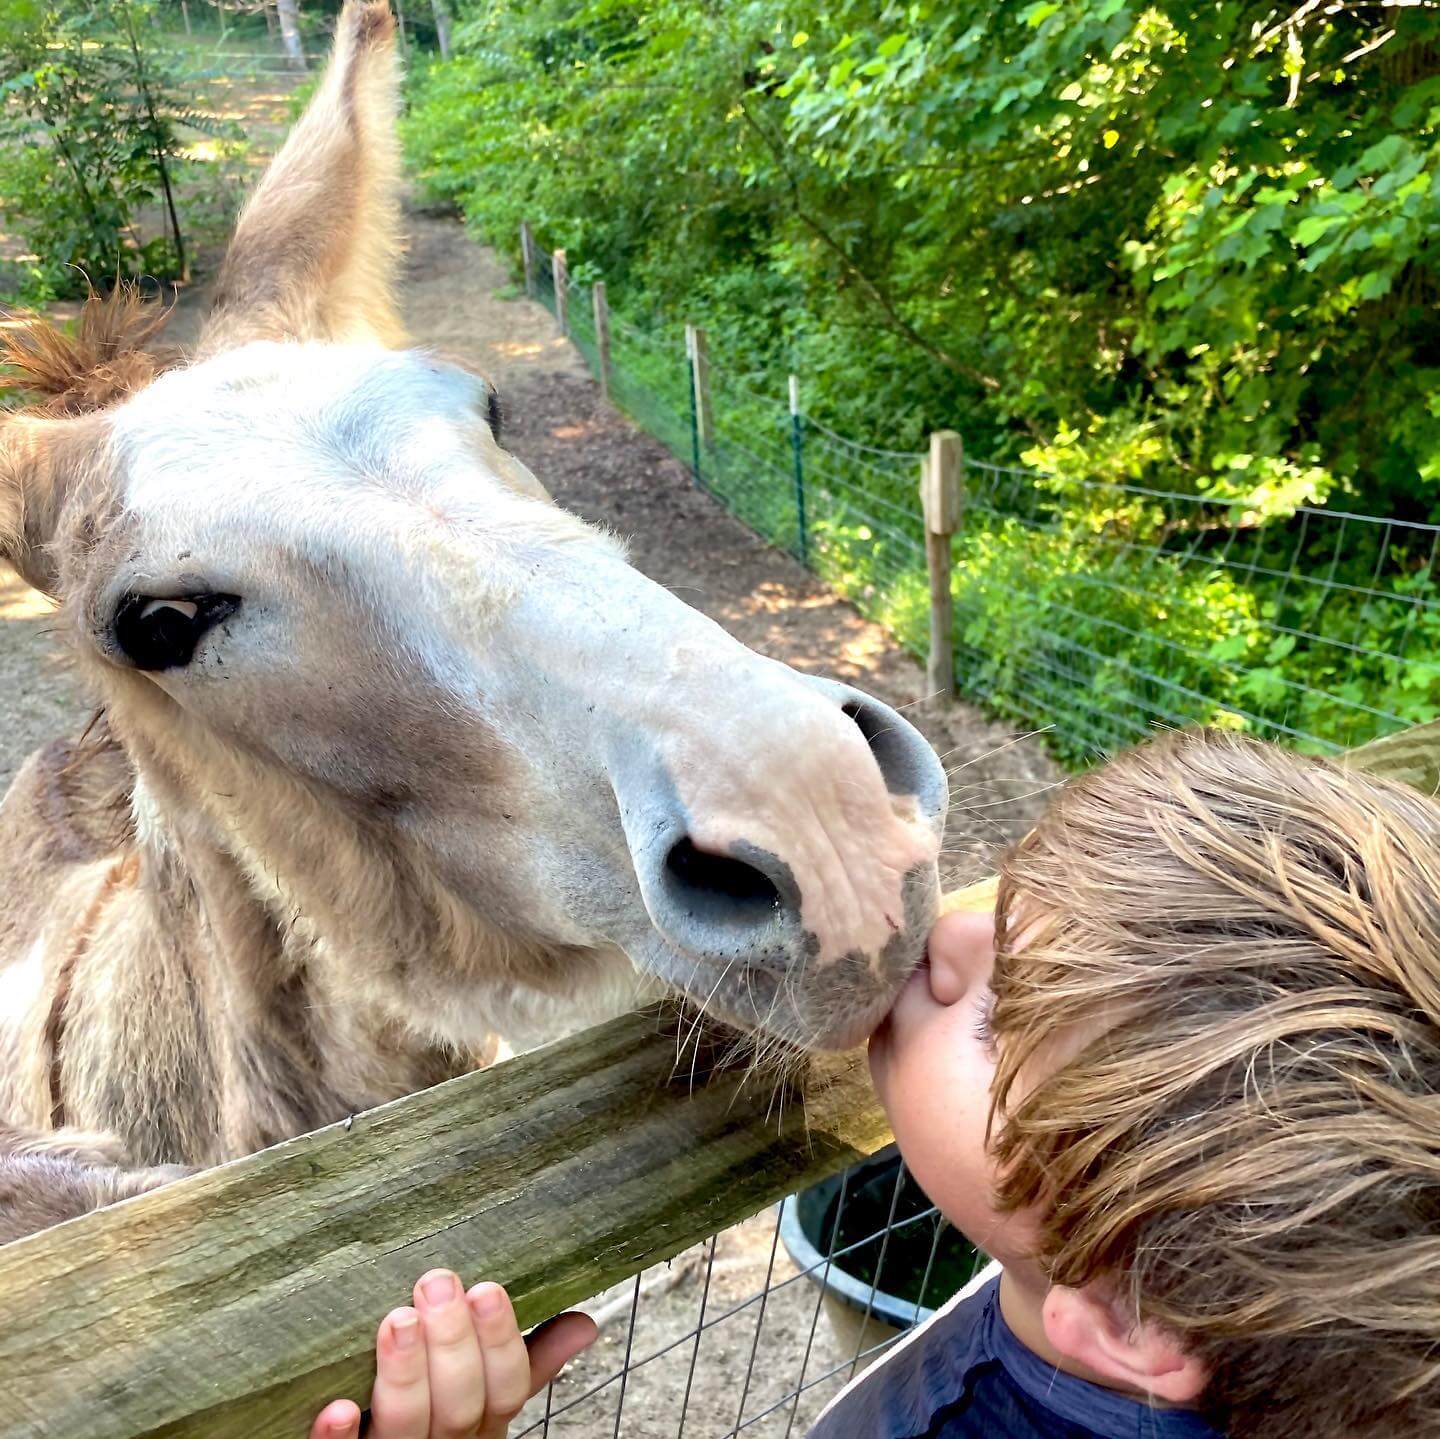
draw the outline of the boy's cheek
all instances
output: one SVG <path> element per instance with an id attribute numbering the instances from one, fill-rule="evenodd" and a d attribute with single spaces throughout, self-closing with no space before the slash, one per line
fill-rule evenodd
<path id="1" fill-rule="evenodd" d="M 872 1038 L 869 1053 L 871 1077 L 909 1170 L 948 1219 L 977 1244 L 995 1243 L 998 1218 L 992 1207 L 995 1174 L 985 1142 L 993 1064 L 975 1033 L 974 1019 L 965 1006 L 952 1006 L 915 1027 L 887 1022 Z"/>

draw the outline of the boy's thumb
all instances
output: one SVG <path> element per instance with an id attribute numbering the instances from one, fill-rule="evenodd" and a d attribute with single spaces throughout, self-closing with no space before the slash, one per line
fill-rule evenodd
<path id="1" fill-rule="evenodd" d="M 530 1359 L 532 1396 L 547 1385 L 569 1361 L 593 1343 L 598 1334 L 598 1328 L 593 1319 L 577 1310 L 562 1314 L 540 1326 L 526 1338 Z"/>

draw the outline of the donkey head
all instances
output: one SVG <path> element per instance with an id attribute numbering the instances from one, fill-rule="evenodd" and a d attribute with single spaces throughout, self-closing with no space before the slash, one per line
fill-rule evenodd
<path id="1" fill-rule="evenodd" d="M 170 850 L 220 853 L 284 922 L 305 927 L 354 969 L 354 985 L 415 1030 L 458 1043 L 473 1039 L 483 987 L 568 994 L 620 967 L 675 987 L 740 1026 L 812 1045 L 853 1043 L 881 1016 L 920 951 L 935 904 L 946 782 L 935 756 L 906 721 L 867 696 L 761 658 L 627 565 L 618 541 L 554 507 L 538 481 L 502 445 L 495 394 L 481 377 L 405 344 L 388 289 L 397 249 L 394 47 L 388 5 L 351 0 L 325 81 L 240 219 L 207 328 L 191 363 L 116 377 L 124 345 L 99 345 L 119 398 L 50 386 L 58 412 L 10 419 L 0 469 L 0 552 L 50 595 L 134 762 L 139 830 L 163 830 Z M 35 374 L 45 357 L 18 356 Z"/>

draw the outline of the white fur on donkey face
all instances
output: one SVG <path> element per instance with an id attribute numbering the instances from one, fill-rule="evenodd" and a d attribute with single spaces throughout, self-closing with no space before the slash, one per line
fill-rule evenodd
<path id="1" fill-rule="evenodd" d="M 883 773 L 884 732 L 914 732 L 879 706 L 870 732 L 849 717 L 860 697 L 762 659 L 626 564 L 616 541 L 559 510 L 489 431 L 484 382 L 413 351 L 260 342 L 165 376 L 115 414 L 115 434 L 134 546 L 110 586 L 115 595 L 237 594 L 241 609 L 204 640 L 190 665 L 153 676 L 186 712 L 227 737 L 263 746 L 280 762 L 362 804 L 378 804 L 424 851 L 449 888 L 499 924 L 567 945 L 620 945 L 636 964 L 740 1020 L 806 1039 L 851 1037 L 878 1016 L 914 954 L 932 902 L 944 781 L 923 743 Z"/>

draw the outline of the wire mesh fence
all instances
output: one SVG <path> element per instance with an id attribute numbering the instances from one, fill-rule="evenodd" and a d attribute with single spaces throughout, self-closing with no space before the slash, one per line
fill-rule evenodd
<path id="1" fill-rule="evenodd" d="M 955 668 L 960 692 L 1022 726 L 1049 729 L 1060 757 L 1080 765 L 1159 726 L 1209 721 L 1320 751 L 1336 750 L 1440 715 L 1440 670 L 1433 658 L 1440 617 L 1435 577 L 1440 525 L 1313 507 L 1265 516 L 1202 494 L 1081 478 L 966 455 L 962 466 L 963 520 L 952 540 Z M 512 1433 L 523 1436 L 731 1439 L 801 1435 L 848 1380 L 936 1306 L 986 1278 L 985 1260 L 950 1228 L 891 1153 L 860 1165 L 598 1299 L 602 1340 L 533 1401 Z M 787 550 L 919 654 L 927 647 L 931 600 L 918 452 L 860 443 L 831 429 L 796 403 L 709 357 L 697 367 L 680 334 L 658 334 L 609 315 L 609 396 L 688 467 L 696 483 L 764 539 Z M 536 253 L 533 293 L 554 312 L 561 287 L 568 333 L 594 373 L 605 363 L 590 288 Z"/>
<path id="2" fill-rule="evenodd" d="M 893 1151 L 886 1151 L 623 1286 L 591 1306 L 602 1326 L 601 1342 L 529 1405 L 512 1430 L 514 1436 L 626 1436 L 630 1439 L 738 1439 L 739 1435 L 801 1436 L 835 1394 L 909 1326 L 974 1281 L 986 1262 L 947 1224 L 910 1178 Z"/>
<path id="3" fill-rule="evenodd" d="M 954 539 L 955 670 L 959 692 L 1019 726 L 1046 730 L 1061 759 L 1082 765 L 1159 727 L 1204 722 L 1241 729 L 1317 752 L 1335 751 L 1440 716 L 1440 593 L 1434 578 L 1440 527 L 1420 521 L 1306 506 L 1275 516 L 1203 494 L 1052 474 L 968 455 L 963 462 L 964 520 Z M 613 400 L 691 469 L 697 483 L 763 538 L 789 551 L 919 655 L 928 645 L 929 592 L 918 484 L 922 453 L 856 443 L 711 359 L 708 368 L 709 436 L 700 436 L 693 376 L 680 333 L 654 334 L 612 315 L 610 389 Z M 570 335 L 593 370 L 600 364 L 590 287 L 566 277 Z M 555 309 L 554 270 L 538 256 L 537 297 Z"/>
<path id="4" fill-rule="evenodd" d="M 279 51 L 258 49 L 238 50 L 208 49 L 197 46 L 189 48 L 165 48 L 151 51 L 151 58 L 167 66 L 176 80 L 195 83 L 219 80 L 253 80 L 273 77 L 293 80 L 304 76 Z"/>

